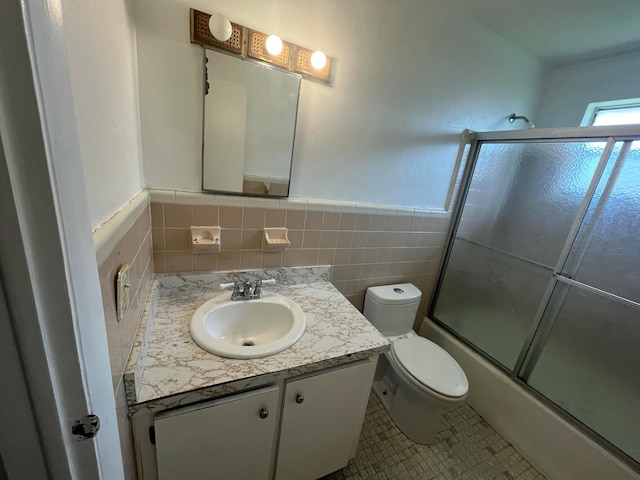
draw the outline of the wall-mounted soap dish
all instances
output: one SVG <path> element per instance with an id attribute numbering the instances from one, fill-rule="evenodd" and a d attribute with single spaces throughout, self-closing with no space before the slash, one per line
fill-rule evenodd
<path id="1" fill-rule="evenodd" d="M 219 252 L 220 248 L 220 244 L 221 230 L 219 226 L 193 226 L 190 228 L 191 232 L 191 238 L 192 254 L 207 254 Z"/>
<path id="2" fill-rule="evenodd" d="M 263 250 L 268 251 L 273 251 L 284 250 L 290 246 L 290 242 L 287 235 L 288 229 L 286 228 L 264 228 L 264 235 Z"/>

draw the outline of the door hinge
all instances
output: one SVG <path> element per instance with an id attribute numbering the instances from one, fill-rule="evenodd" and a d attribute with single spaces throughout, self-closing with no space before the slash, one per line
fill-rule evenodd
<path id="1" fill-rule="evenodd" d="M 75 419 L 73 424 L 71 427 L 71 433 L 75 436 L 77 440 L 84 440 L 94 438 L 97 434 L 100 428 L 100 420 L 98 416 L 90 414 L 90 415 Z"/>

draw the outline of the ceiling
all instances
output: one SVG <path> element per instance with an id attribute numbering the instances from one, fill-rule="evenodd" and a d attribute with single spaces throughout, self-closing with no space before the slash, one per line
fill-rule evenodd
<path id="1" fill-rule="evenodd" d="M 447 7 L 469 16 L 553 66 L 564 66 L 632 52 L 640 52 L 640 0 L 447 0 L 443 0 Z"/>

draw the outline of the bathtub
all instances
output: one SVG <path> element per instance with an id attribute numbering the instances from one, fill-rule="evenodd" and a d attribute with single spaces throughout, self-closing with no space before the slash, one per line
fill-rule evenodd
<path id="1" fill-rule="evenodd" d="M 419 333 L 442 347 L 454 357 L 466 373 L 470 386 L 466 402 L 509 442 L 541 473 L 551 480 L 587 479 L 640 480 L 640 474 L 594 441 L 541 402 L 508 376 L 472 350 L 430 319 L 425 317 Z"/>

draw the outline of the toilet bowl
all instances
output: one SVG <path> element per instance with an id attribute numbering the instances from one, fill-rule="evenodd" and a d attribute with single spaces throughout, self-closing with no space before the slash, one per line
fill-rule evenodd
<path id="1" fill-rule="evenodd" d="M 463 370 L 458 364 L 444 349 L 432 342 L 419 336 L 411 329 L 422 293 L 411 283 L 385 286 L 368 288 L 365 300 L 364 316 L 392 343 L 391 351 L 380 357 L 374 381 L 374 391 L 381 401 L 400 430 L 412 440 L 422 444 L 432 443 L 440 427 L 441 419 L 444 412 L 463 403 L 468 393 L 468 382 Z"/>
<path id="2" fill-rule="evenodd" d="M 441 419 L 444 412 L 463 403 L 468 393 L 468 382 L 462 369 L 450 355 L 435 343 L 416 335 L 408 338 L 392 341 L 392 350 L 385 355 L 385 360 L 398 379 L 397 388 L 388 404 L 389 414 L 396 424 L 409 438 L 418 443 L 425 444 L 432 443 L 440 427 Z M 384 391 L 380 387 L 386 388 L 384 381 L 375 390 L 379 397 Z"/>

